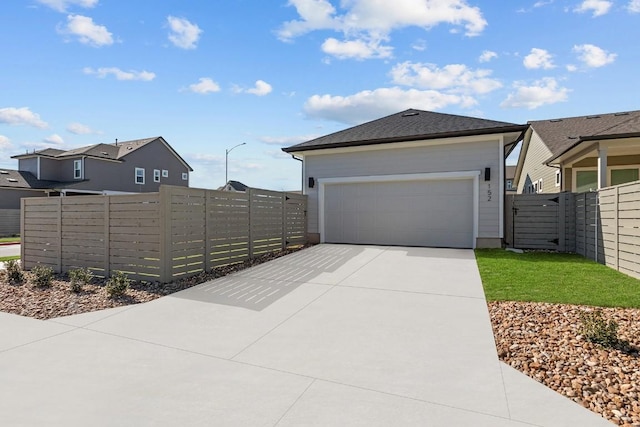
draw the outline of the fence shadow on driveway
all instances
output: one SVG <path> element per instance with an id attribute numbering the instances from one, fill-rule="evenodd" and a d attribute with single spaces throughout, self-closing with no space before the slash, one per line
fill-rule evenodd
<path id="1" fill-rule="evenodd" d="M 339 270 L 349 261 L 363 254 L 367 247 L 334 245 L 327 244 L 305 249 L 228 276 L 213 280 L 183 291 L 170 295 L 173 297 L 194 300 L 202 302 L 232 306 L 260 311 L 282 298 L 303 284 L 311 282 L 318 284 L 330 285 L 352 273 L 355 267 Z"/>

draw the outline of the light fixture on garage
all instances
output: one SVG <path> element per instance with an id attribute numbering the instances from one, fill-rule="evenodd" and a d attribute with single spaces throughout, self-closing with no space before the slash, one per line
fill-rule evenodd
<path id="1" fill-rule="evenodd" d="M 491 169 L 488 167 L 486 167 L 484 173 L 484 179 L 485 181 L 489 181 L 491 180 L 490 173 Z"/>

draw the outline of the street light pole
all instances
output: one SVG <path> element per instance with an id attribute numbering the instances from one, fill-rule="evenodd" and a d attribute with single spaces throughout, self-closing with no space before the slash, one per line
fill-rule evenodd
<path id="1" fill-rule="evenodd" d="M 242 145 L 243 145 L 247 144 L 243 142 L 243 143 L 238 144 L 235 146 L 229 149 L 226 149 L 225 158 L 225 187 L 228 182 L 228 154 L 234 149 Z"/>

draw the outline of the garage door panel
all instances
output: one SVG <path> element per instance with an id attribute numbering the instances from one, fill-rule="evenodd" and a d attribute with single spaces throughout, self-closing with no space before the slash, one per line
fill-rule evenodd
<path id="1" fill-rule="evenodd" d="M 339 243 L 453 247 L 472 247 L 473 233 L 473 180 L 448 180 L 442 181 L 382 182 L 370 183 L 333 184 L 325 186 L 325 241 Z"/>

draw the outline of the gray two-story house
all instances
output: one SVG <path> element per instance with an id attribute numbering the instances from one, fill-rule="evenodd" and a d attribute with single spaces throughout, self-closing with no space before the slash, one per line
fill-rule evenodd
<path id="1" fill-rule="evenodd" d="M 189 186 L 189 173 L 193 170 L 180 155 L 161 137 L 149 138 L 108 144 L 102 143 L 65 151 L 51 148 L 31 152 L 11 157 L 19 161 L 18 170 L 5 170 L 0 179 L 0 209 L 20 209 L 20 198 L 32 195 L 113 194 L 123 193 L 156 192 L 161 184 L 180 186 Z"/>

